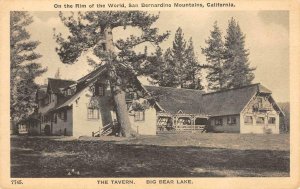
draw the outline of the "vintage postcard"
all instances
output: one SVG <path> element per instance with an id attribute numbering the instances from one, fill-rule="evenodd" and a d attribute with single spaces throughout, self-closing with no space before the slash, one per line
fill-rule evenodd
<path id="1" fill-rule="evenodd" d="M 272 0 L 266 1 L 150 1 L 137 0 L 127 1 L 35 1 L 1 1 L 0 20 L 1 43 L 0 47 L 1 73 L 0 139 L 1 159 L 0 188 L 198 188 L 300 188 L 299 145 L 299 92 L 300 70 L 299 66 L 300 32 L 300 1 L 293 0 L 287 1 Z"/>

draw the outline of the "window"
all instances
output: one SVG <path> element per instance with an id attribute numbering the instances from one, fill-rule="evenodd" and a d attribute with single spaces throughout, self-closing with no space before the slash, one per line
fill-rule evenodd
<path id="1" fill-rule="evenodd" d="M 258 104 L 258 108 L 262 108 L 262 101 L 263 99 L 262 98 L 258 98 L 257 100 Z"/>
<path id="2" fill-rule="evenodd" d="M 268 124 L 276 124 L 276 118 L 274 117 L 269 117 L 268 122 Z"/>
<path id="3" fill-rule="evenodd" d="M 245 124 L 253 124 L 253 117 L 251 116 L 245 116 L 244 121 Z"/>
<path id="4" fill-rule="evenodd" d="M 64 117 L 64 113 L 62 112 L 60 112 L 60 119 L 62 120 L 66 119 Z"/>
<path id="5" fill-rule="evenodd" d="M 137 99 L 137 93 L 133 92 L 127 92 L 125 95 L 126 100 L 129 101 L 134 100 L 132 99 Z"/>
<path id="6" fill-rule="evenodd" d="M 54 113 L 54 123 L 57 123 L 57 113 Z"/>
<path id="7" fill-rule="evenodd" d="M 103 86 L 99 86 L 98 89 L 98 95 L 100 96 L 104 96 L 104 87 Z"/>
<path id="8" fill-rule="evenodd" d="M 145 119 L 145 112 L 143 111 L 135 111 L 134 117 L 134 121 L 144 121 Z"/>
<path id="9" fill-rule="evenodd" d="M 215 125 L 222 125 L 223 123 L 223 122 L 222 118 L 218 118 L 216 119 L 215 120 Z"/>
<path id="10" fill-rule="evenodd" d="M 256 122 L 256 124 L 264 124 L 264 122 L 265 118 L 263 117 L 257 117 Z"/>
<path id="11" fill-rule="evenodd" d="M 91 88 L 94 96 L 104 96 L 105 89 L 104 86 L 97 84 L 95 84 L 97 85 Z"/>
<path id="12" fill-rule="evenodd" d="M 88 108 L 88 119 L 99 119 L 99 109 L 95 108 Z"/>
<path id="13" fill-rule="evenodd" d="M 60 119 L 66 121 L 67 121 L 67 110 L 63 110 L 65 111 L 58 112 L 60 113 L 58 114 Z"/>
<path id="14" fill-rule="evenodd" d="M 236 124 L 236 117 L 228 117 L 227 120 L 227 124 L 234 125 L 232 124 Z"/>
<path id="15" fill-rule="evenodd" d="M 67 111 L 66 109 L 63 113 L 64 115 L 64 119 L 62 120 L 67 121 Z"/>

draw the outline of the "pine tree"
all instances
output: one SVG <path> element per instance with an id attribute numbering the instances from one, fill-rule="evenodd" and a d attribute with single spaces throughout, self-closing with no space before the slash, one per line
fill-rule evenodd
<path id="1" fill-rule="evenodd" d="M 180 84 L 178 78 L 178 72 L 176 68 L 176 62 L 174 61 L 171 48 L 167 48 L 163 56 L 164 66 L 163 73 L 164 77 L 162 82 L 161 80 L 161 85 L 159 86 L 170 87 L 176 87 Z"/>
<path id="2" fill-rule="evenodd" d="M 167 49 L 165 53 L 163 53 L 162 48 L 158 47 L 155 52 L 155 53 L 150 56 L 147 57 L 148 62 L 144 67 L 142 71 L 144 75 L 145 75 L 151 78 L 149 80 L 152 85 L 157 85 L 165 87 L 174 87 L 178 86 L 178 82 L 176 80 L 176 74 L 174 74 L 174 67 L 175 67 L 172 60 L 171 52 L 170 48 Z"/>
<path id="3" fill-rule="evenodd" d="M 217 22 L 215 22 L 213 26 L 213 30 L 210 32 L 210 36 L 209 37 L 205 42 L 208 46 L 204 48 L 202 48 L 202 53 L 206 56 L 206 60 L 208 64 L 207 70 L 208 70 L 206 78 L 208 83 L 208 88 L 211 90 L 215 91 L 224 89 L 225 87 L 224 82 L 225 84 L 225 76 L 223 68 L 224 56 L 224 44 L 222 40 L 222 35 L 220 30 L 217 24 Z"/>
<path id="4" fill-rule="evenodd" d="M 150 58 L 147 59 L 153 64 L 150 64 L 144 68 L 144 73 L 149 76 L 150 76 L 152 84 L 158 84 L 159 86 L 170 87 L 179 87 L 184 88 L 197 89 L 201 90 L 204 88 L 201 84 L 201 73 L 200 71 L 201 67 L 199 63 L 195 54 L 194 49 L 192 38 L 191 37 L 187 45 L 181 28 L 179 27 L 176 32 L 172 47 L 166 50 L 162 57 L 162 51 L 159 47 L 155 54 Z"/>
<path id="5" fill-rule="evenodd" d="M 31 40 L 30 35 L 26 28 L 29 25 L 34 21 L 28 12 L 18 11 L 12 11 L 10 15 L 10 59 L 11 63 L 10 74 L 10 112 L 11 120 L 17 122 L 26 117 L 33 111 L 36 106 L 35 97 L 35 93 L 38 86 L 35 82 L 35 78 L 41 76 L 46 70 L 40 64 L 35 62 L 37 60 L 42 56 L 34 51 L 41 42 Z"/>
<path id="6" fill-rule="evenodd" d="M 152 26 L 160 16 L 156 15 L 152 15 L 146 12 L 140 11 L 98 11 L 96 12 L 90 11 L 84 13 L 72 14 L 71 16 L 67 17 L 60 13 L 60 17 L 64 25 L 69 29 L 70 33 L 69 37 L 63 37 L 62 34 L 55 34 L 56 40 L 59 46 L 57 52 L 62 62 L 66 64 L 74 64 L 84 51 L 92 50 L 93 54 L 99 59 L 99 62 L 103 62 L 107 65 L 108 71 L 108 80 L 109 80 L 116 108 L 118 121 L 121 127 L 121 134 L 126 137 L 134 135 L 136 134 L 131 128 L 125 97 L 125 89 L 127 85 L 135 81 L 136 72 L 135 68 L 139 67 L 141 63 L 145 61 L 146 55 L 142 53 L 136 53 L 133 48 L 147 42 L 157 45 L 165 39 L 170 34 L 167 32 L 160 35 L 158 33 L 158 29 Z M 136 36 L 132 35 L 128 38 L 126 40 L 120 39 L 113 43 L 113 31 L 115 28 L 122 27 L 125 29 L 129 26 L 136 27 L 142 32 L 142 36 Z M 118 53 L 113 49 L 118 48 Z M 107 42 L 103 45 L 103 40 Z"/>
<path id="7" fill-rule="evenodd" d="M 188 45 L 185 51 L 185 55 L 186 59 L 185 64 L 185 69 L 183 70 L 185 79 L 185 83 L 183 86 L 183 88 L 196 89 L 201 90 L 204 88 L 201 83 L 201 71 L 200 73 L 201 68 L 200 64 L 198 62 L 197 58 L 195 54 L 194 49 L 192 38 L 190 38 L 188 42 Z"/>
<path id="8" fill-rule="evenodd" d="M 184 35 L 181 28 L 179 27 L 176 32 L 175 35 L 174 42 L 173 40 L 173 45 L 171 50 L 172 54 L 172 60 L 174 63 L 175 64 L 173 73 L 176 74 L 177 78 L 176 79 L 180 87 L 183 88 L 183 84 L 184 84 L 186 80 L 186 76 L 184 72 L 186 59 L 186 53 L 185 55 L 186 47 L 186 42 L 184 39 Z"/>
<path id="9" fill-rule="evenodd" d="M 254 72 L 255 68 L 251 68 L 248 58 L 249 54 L 249 50 L 245 48 L 245 36 L 242 32 L 238 23 L 232 18 L 228 22 L 227 34 L 225 38 L 224 67 L 224 71 L 226 76 L 225 78 L 226 82 L 225 87 L 228 88 L 234 88 L 242 86 L 251 84 L 251 83 L 254 78 Z"/>

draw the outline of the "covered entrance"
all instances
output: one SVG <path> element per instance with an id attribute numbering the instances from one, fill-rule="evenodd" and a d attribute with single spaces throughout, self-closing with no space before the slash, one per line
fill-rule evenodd
<path id="1" fill-rule="evenodd" d="M 203 131 L 208 123 L 208 116 L 200 114 L 186 114 L 179 112 L 181 113 L 174 114 L 162 113 L 158 113 L 157 118 L 157 131 L 172 131 L 170 130 L 179 131 L 194 131 L 198 130 L 199 131 Z"/>

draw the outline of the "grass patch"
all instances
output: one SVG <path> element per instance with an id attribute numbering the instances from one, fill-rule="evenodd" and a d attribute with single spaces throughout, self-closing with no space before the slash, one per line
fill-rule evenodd
<path id="1" fill-rule="evenodd" d="M 257 135 L 253 134 L 245 135 L 241 134 L 209 133 L 202 134 L 198 133 L 185 133 L 181 134 L 150 136 L 144 136 L 132 139 L 119 139 L 111 141 L 111 137 L 99 138 L 84 138 L 76 139 L 68 137 L 11 137 L 11 176 L 16 178 L 19 177 L 35 177 L 39 178 L 44 177 L 254 177 L 289 176 L 289 135 Z"/>

